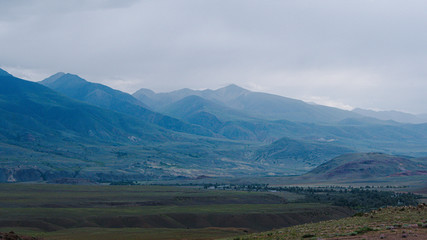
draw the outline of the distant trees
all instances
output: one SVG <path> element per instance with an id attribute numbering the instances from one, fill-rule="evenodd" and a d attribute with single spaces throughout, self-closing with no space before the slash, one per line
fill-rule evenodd
<path id="1" fill-rule="evenodd" d="M 264 192 L 270 191 L 279 192 L 290 192 L 299 194 L 303 196 L 302 198 L 295 201 L 300 202 L 310 202 L 331 204 L 337 206 L 343 206 L 351 208 L 355 210 L 365 211 L 387 206 L 416 205 L 419 203 L 417 201 L 421 196 L 411 193 L 404 193 L 382 190 L 377 190 L 372 186 L 358 187 L 360 188 L 335 186 L 325 187 L 300 187 L 296 186 L 284 187 L 269 187 L 268 184 L 226 184 L 222 185 L 215 183 L 217 184 L 205 184 L 203 188 L 208 189 L 231 190 L 251 191 Z"/>

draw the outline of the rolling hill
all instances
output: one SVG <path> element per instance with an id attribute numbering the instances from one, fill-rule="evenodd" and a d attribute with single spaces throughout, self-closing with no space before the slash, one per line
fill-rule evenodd
<path id="1" fill-rule="evenodd" d="M 351 154 L 346 154 L 335 158 L 322 164 L 304 175 L 321 179 L 365 179 L 396 176 L 405 176 L 412 175 L 427 174 L 427 166 L 425 163 L 421 163 L 408 157 L 396 156 L 380 153 L 355 153 Z"/>
<path id="2" fill-rule="evenodd" d="M 310 169 L 337 156 L 347 153 L 354 152 L 351 149 L 341 146 L 337 143 L 324 141 L 325 142 L 315 141 L 306 141 L 291 139 L 284 137 L 266 146 L 260 148 L 257 152 L 257 161 L 274 165 L 281 166 L 281 168 L 296 169 Z"/>

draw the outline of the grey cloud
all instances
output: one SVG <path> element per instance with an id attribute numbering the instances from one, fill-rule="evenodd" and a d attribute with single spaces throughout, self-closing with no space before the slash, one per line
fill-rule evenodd
<path id="1" fill-rule="evenodd" d="M 63 71 L 77 73 L 90 80 L 108 84 L 130 92 L 142 87 L 152 88 L 158 91 L 167 91 L 185 87 L 196 88 L 215 88 L 234 83 L 296 98 L 315 99 L 326 99 L 357 107 L 406 110 L 412 112 L 427 112 L 427 107 L 422 103 L 424 99 L 427 56 L 426 12 L 427 4 L 423 1 L 358 0 L 350 1 L 329 0 L 325 1 L 309 0 L 294 1 L 216 0 L 209 1 L 189 0 L 104 1 L 0 1 L 0 62 L 3 67 L 24 68 L 42 72 Z"/>

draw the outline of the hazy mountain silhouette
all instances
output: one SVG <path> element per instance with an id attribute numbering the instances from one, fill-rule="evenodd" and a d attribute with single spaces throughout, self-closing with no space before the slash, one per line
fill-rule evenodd
<path id="1" fill-rule="evenodd" d="M 250 116 L 234 109 L 228 107 L 222 104 L 211 101 L 199 96 L 194 95 L 190 95 L 168 105 L 161 110 L 168 115 L 174 116 L 185 119 L 191 116 L 200 112 L 204 112 L 212 114 L 223 121 L 238 120 L 250 120 L 254 118 Z"/>
<path id="2" fill-rule="evenodd" d="M 150 110 L 141 102 L 131 95 L 111 88 L 101 84 L 92 83 L 85 80 L 76 75 L 70 74 L 58 73 L 40 82 L 42 84 L 69 97 L 92 104 L 96 106 L 130 115 L 138 118 L 146 122 L 154 124 L 171 130 L 200 135 L 210 136 L 213 134 L 210 131 L 199 126 L 188 124 L 182 121 Z"/>
<path id="3" fill-rule="evenodd" d="M 200 90 L 183 89 L 167 93 L 154 93 L 145 89 L 135 92 L 134 96 L 153 108 L 161 111 L 166 106 L 181 99 L 191 95 L 195 95 L 239 111 L 249 116 L 269 120 L 286 120 L 302 122 L 324 123 L 337 122 L 349 118 L 361 118 L 362 116 L 353 112 L 325 106 L 319 105 L 309 104 L 300 100 L 293 99 L 271 94 L 250 91 L 233 84 L 216 90 Z"/>
<path id="4" fill-rule="evenodd" d="M 426 116 L 418 115 L 397 111 L 376 111 L 357 108 L 352 111 L 354 112 L 365 116 L 374 118 L 382 120 L 390 120 L 398 122 L 407 123 L 411 123 L 416 124 L 421 123 L 425 123 L 427 122 L 427 118 Z"/>

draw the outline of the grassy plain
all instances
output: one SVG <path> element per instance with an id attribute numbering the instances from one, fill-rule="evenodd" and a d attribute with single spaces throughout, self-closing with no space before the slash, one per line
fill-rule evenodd
<path id="1" fill-rule="evenodd" d="M 64 185 L 42 184 L 0 184 L 0 231 L 6 232 L 13 231 L 19 234 L 42 237 L 46 239 L 211 239 L 234 236 L 315 221 L 345 217 L 352 214 L 352 210 L 327 204 L 307 203 L 289 203 L 285 195 L 262 192 L 228 191 L 205 190 L 193 187 L 157 186 L 119 186 L 97 185 Z"/>

